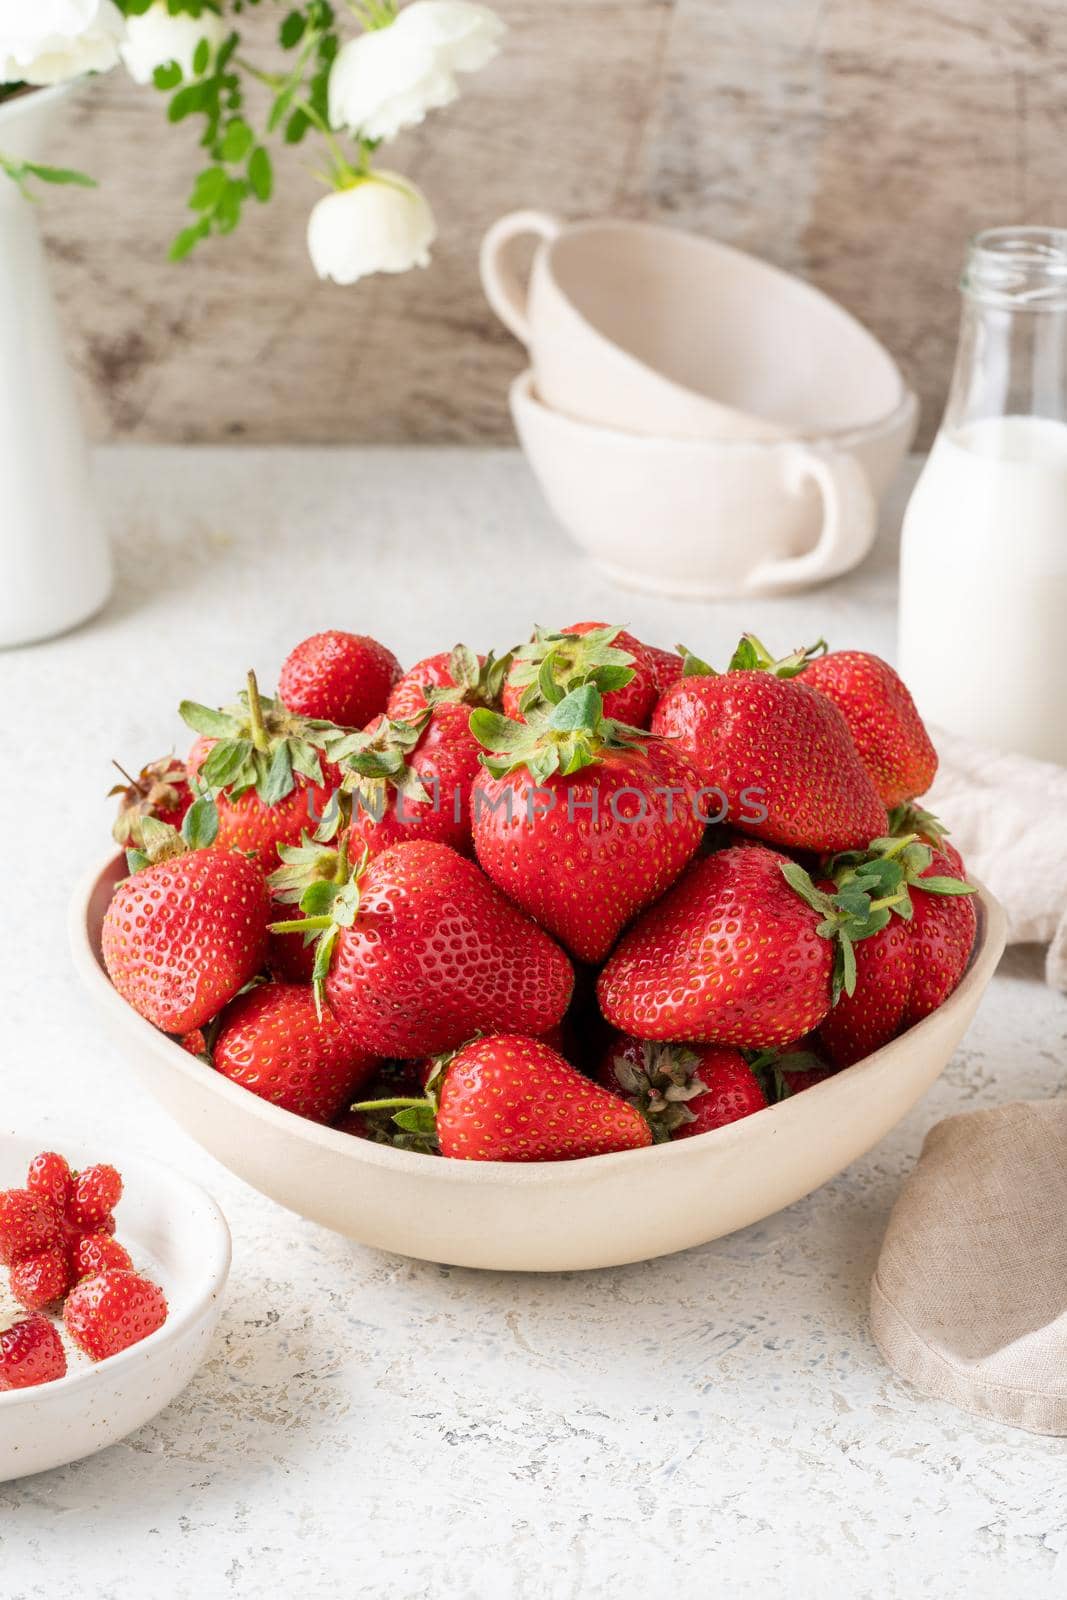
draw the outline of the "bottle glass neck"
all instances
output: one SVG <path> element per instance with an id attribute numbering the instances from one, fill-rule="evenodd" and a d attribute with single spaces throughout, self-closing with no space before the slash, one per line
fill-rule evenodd
<path id="1" fill-rule="evenodd" d="M 955 369 L 943 426 L 953 431 L 982 419 L 1010 416 L 1036 416 L 1067 422 L 1067 230 L 1030 228 L 989 230 L 972 241 L 962 281 L 963 309 Z"/>

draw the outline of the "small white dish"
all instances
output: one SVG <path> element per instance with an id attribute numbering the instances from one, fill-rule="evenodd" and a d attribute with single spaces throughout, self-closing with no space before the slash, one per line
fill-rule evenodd
<path id="1" fill-rule="evenodd" d="M 57 1321 L 68 1355 L 68 1375 L 49 1384 L 0 1393 L 0 1483 L 71 1463 L 112 1445 L 154 1417 L 184 1389 L 205 1358 L 220 1317 L 232 1251 L 228 1226 L 216 1203 L 194 1183 L 165 1166 L 99 1142 L 88 1146 L 50 1130 L 29 1137 L 0 1129 L 0 1188 L 24 1187 L 28 1164 L 41 1150 L 58 1150 L 76 1167 L 106 1159 L 122 1173 L 125 1191 L 116 1211 L 117 1238 L 129 1249 L 134 1265 L 162 1287 L 168 1299 L 168 1319 L 154 1335 L 105 1361 L 94 1363 L 75 1349 Z M 3 1310 L 13 1314 L 18 1308 L 8 1292 L 3 1269 Z"/>
<path id="2" fill-rule="evenodd" d="M 281 1205 L 363 1244 L 426 1260 L 497 1270 L 556 1271 L 604 1267 L 657 1257 L 712 1240 L 773 1214 L 828 1181 L 879 1141 L 910 1110 L 945 1068 L 976 1010 L 1005 945 L 1005 915 L 988 891 L 980 890 L 978 936 L 968 973 L 942 1008 L 873 1055 L 801 1094 L 722 1129 L 674 1143 L 580 1160 L 529 1164 L 449 1160 L 398 1150 L 320 1126 L 268 1103 L 216 1073 L 136 1014 L 113 988 L 101 964 L 100 933 L 103 914 L 126 864 L 117 855 L 87 876 L 71 906 L 70 933 L 74 964 L 112 1037 L 133 1071 L 191 1136 L 240 1177 Z"/>

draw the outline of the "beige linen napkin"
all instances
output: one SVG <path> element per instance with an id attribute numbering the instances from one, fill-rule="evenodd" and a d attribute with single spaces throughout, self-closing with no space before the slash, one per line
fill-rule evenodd
<path id="1" fill-rule="evenodd" d="M 940 817 L 969 869 L 996 895 L 1008 914 L 1008 943 L 1032 941 L 1050 946 L 1046 970 L 1049 983 L 1067 992 L 1067 768 L 987 748 L 936 730 L 933 735 L 941 763 L 933 789 L 919 802 Z"/>
<path id="2" fill-rule="evenodd" d="M 1015 1102 L 999 1108 L 951 1116 L 929 1131 L 917 1164 L 893 1210 L 871 1288 L 871 1325 L 874 1338 L 889 1367 L 929 1396 L 946 1400 L 968 1411 L 1041 1434 L 1067 1435 L 1067 1101 Z"/>

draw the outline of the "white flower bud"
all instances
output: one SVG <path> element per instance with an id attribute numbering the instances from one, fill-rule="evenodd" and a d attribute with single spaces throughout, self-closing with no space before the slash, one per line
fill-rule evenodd
<path id="1" fill-rule="evenodd" d="M 127 19 L 126 38 L 121 47 L 122 60 L 134 81 L 142 85 L 151 82 L 156 68 L 174 61 L 180 67 L 184 80 L 195 78 L 193 60 L 201 40 L 206 39 L 210 49 L 209 60 L 213 60 L 230 30 L 218 14 L 205 8 L 198 18 L 188 14 L 171 15 L 164 0 L 155 0 L 150 9 L 139 15 L 132 15 Z"/>
<path id="2" fill-rule="evenodd" d="M 329 193 L 315 205 L 308 223 L 308 248 L 318 276 L 346 286 L 376 272 L 397 273 L 429 265 L 430 247 L 436 236 L 436 225 L 428 203 L 418 187 L 393 172 L 377 171 L 352 186 Z"/>

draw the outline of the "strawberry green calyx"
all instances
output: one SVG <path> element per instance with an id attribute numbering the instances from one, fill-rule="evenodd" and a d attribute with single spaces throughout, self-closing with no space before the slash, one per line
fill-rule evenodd
<path id="1" fill-rule="evenodd" d="M 964 896 L 976 893 L 975 887 L 962 879 L 943 875 L 924 876 L 933 861 L 933 849 L 915 833 L 874 839 L 866 851 L 843 852 L 827 862 L 827 874 L 841 889 L 856 885 L 871 897 L 873 905 L 884 905 L 905 921 L 911 920 L 914 910 L 910 891 L 913 887 L 935 895 Z"/>
<path id="2" fill-rule="evenodd" d="M 287 710 L 279 701 L 260 695 L 254 672 L 248 671 L 247 686 L 236 705 L 218 710 L 190 701 L 182 701 L 178 711 L 187 725 L 199 734 L 216 741 L 198 771 L 199 786 L 214 795 L 222 791 L 234 797 L 253 789 L 264 805 L 276 805 L 294 790 L 297 775 L 316 785 L 324 782 L 319 753 L 345 732 L 331 723 L 303 718 Z"/>
<path id="3" fill-rule="evenodd" d="M 518 722 L 488 710 L 475 710 L 470 717 L 470 730 L 486 752 L 480 759 L 492 776 L 498 778 L 524 767 L 538 784 L 556 774 L 566 776 L 594 764 L 605 750 L 643 749 L 655 736 L 604 716 L 602 692 L 591 682 L 560 695 L 557 701 L 529 711 L 526 722 Z"/>
<path id="4" fill-rule="evenodd" d="M 140 826 L 145 817 L 156 817 L 158 812 L 175 812 L 181 802 L 181 792 L 187 781 L 186 768 L 175 757 L 167 757 L 145 766 L 137 777 L 133 777 L 118 761 L 111 762 L 124 781 L 108 790 L 108 797 L 121 796 L 121 807 L 112 829 L 114 840 L 123 846 L 131 845 L 136 848 L 139 842 Z"/>
<path id="5" fill-rule="evenodd" d="M 312 982 L 317 1012 L 321 1019 L 325 984 L 336 939 L 341 929 L 353 925 L 360 906 L 360 882 L 370 858 L 370 851 L 365 848 L 358 863 L 350 868 L 345 830 L 335 851 L 319 846 L 305 834 L 301 846 L 278 848 L 284 865 L 268 879 L 268 885 L 284 903 L 297 904 L 303 914 L 299 919 L 283 920 L 270 924 L 270 932 L 277 934 L 299 934 L 306 944 L 316 943 Z"/>
<path id="6" fill-rule="evenodd" d="M 391 787 L 410 804 L 428 803 L 431 798 L 417 772 L 408 761 L 431 720 L 432 710 L 428 710 L 413 721 L 390 721 L 384 718 L 372 731 L 347 733 L 328 741 L 327 748 L 330 760 L 345 771 L 343 788 L 348 793 L 358 792 L 377 816 L 381 814 L 381 802 L 384 788 Z"/>
<path id="7" fill-rule="evenodd" d="M 888 834 L 894 837 L 914 834 L 939 846 L 949 835 L 949 831 L 937 816 L 927 810 L 914 801 L 907 801 L 888 812 Z"/>
<path id="8" fill-rule="evenodd" d="M 812 646 L 798 649 L 785 657 L 776 659 L 754 634 L 743 634 L 727 667 L 727 673 L 739 671 L 765 671 L 783 679 L 794 678 L 802 673 L 811 660 L 826 653 L 828 649 L 826 641 L 820 639 Z M 683 645 L 677 645 L 676 649 L 683 659 L 683 676 L 720 676 L 715 669 Z"/>
<path id="9" fill-rule="evenodd" d="M 832 995 L 834 1004 L 842 992 L 850 996 L 854 993 L 857 977 L 854 944 L 881 931 L 890 921 L 892 900 L 875 900 L 861 884 L 855 881 L 845 882 L 832 894 L 817 887 L 805 869 L 793 861 L 782 861 L 781 871 L 788 884 L 822 919 L 815 930 L 819 935 L 834 942 L 834 961 L 832 975 Z"/>
<path id="10" fill-rule="evenodd" d="M 826 1070 L 826 1062 L 811 1050 L 786 1051 L 782 1052 L 770 1049 L 761 1051 L 748 1051 L 744 1053 L 754 1074 L 757 1078 L 769 1104 L 776 1104 L 792 1096 L 794 1092 L 786 1074 Z"/>
<path id="11" fill-rule="evenodd" d="M 435 1056 L 425 1082 L 425 1092 L 421 1097 L 403 1096 L 387 1097 L 355 1103 L 350 1109 L 366 1118 L 373 1138 L 400 1148 L 435 1154 L 440 1152 L 436 1123 L 440 1092 L 448 1067 L 464 1045 Z"/>
<path id="12" fill-rule="evenodd" d="M 131 874 L 160 861 L 167 860 L 194 850 L 209 848 L 214 843 L 218 829 L 218 813 L 213 799 L 202 795 L 194 802 L 185 815 L 180 830 L 153 817 L 144 817 L 140 824 L 141 847 L 127 849 L 126 856 L 128 869 Z"/>
<path id="13" fill-rule="evenodd" d="M 613 1073 L 628 1102 L 646 1118 L 656 1143 L 667 1143 L 677 1128 L 696 1119 L 686 1102 L 706 1092 L 707 1086 L 698 1075 L 699 1060 L 696 1053 L 680 1045 L 645 1042 L 642 1046 L 642 1060 L 640 1066 L 621 1052 L 611 1060 Z"/>
<path id="14" fill-rule="evenodd" d="M 536 629 L 533 640 L 515 650 L 509 676 L 511 684 L 524 689 L 519 707 L 524 716 L 544 704 L 557 704 L 572 690 L 583 685 L 594 685 L 602 695 L 626 686 L 634 676 L 635 657 L 627 650 L 615 647 L 614 642 L 623 630 L 618 626 L 605 626 L 580 635 Z"/>
<path id="15" fill-rule="evenodd" d="M 430 707 L 442 704 L 460 704 L 492 709 L 499 709 L 504 683 L 513 664 L 514 656 L 510 651 L 498 657 L 490 650 L 483 663 L 469 646 L 457 644 L 449 654 L 449 673 L 453 680 L 453 687 L 430 687 L 423 692 Z"/>

